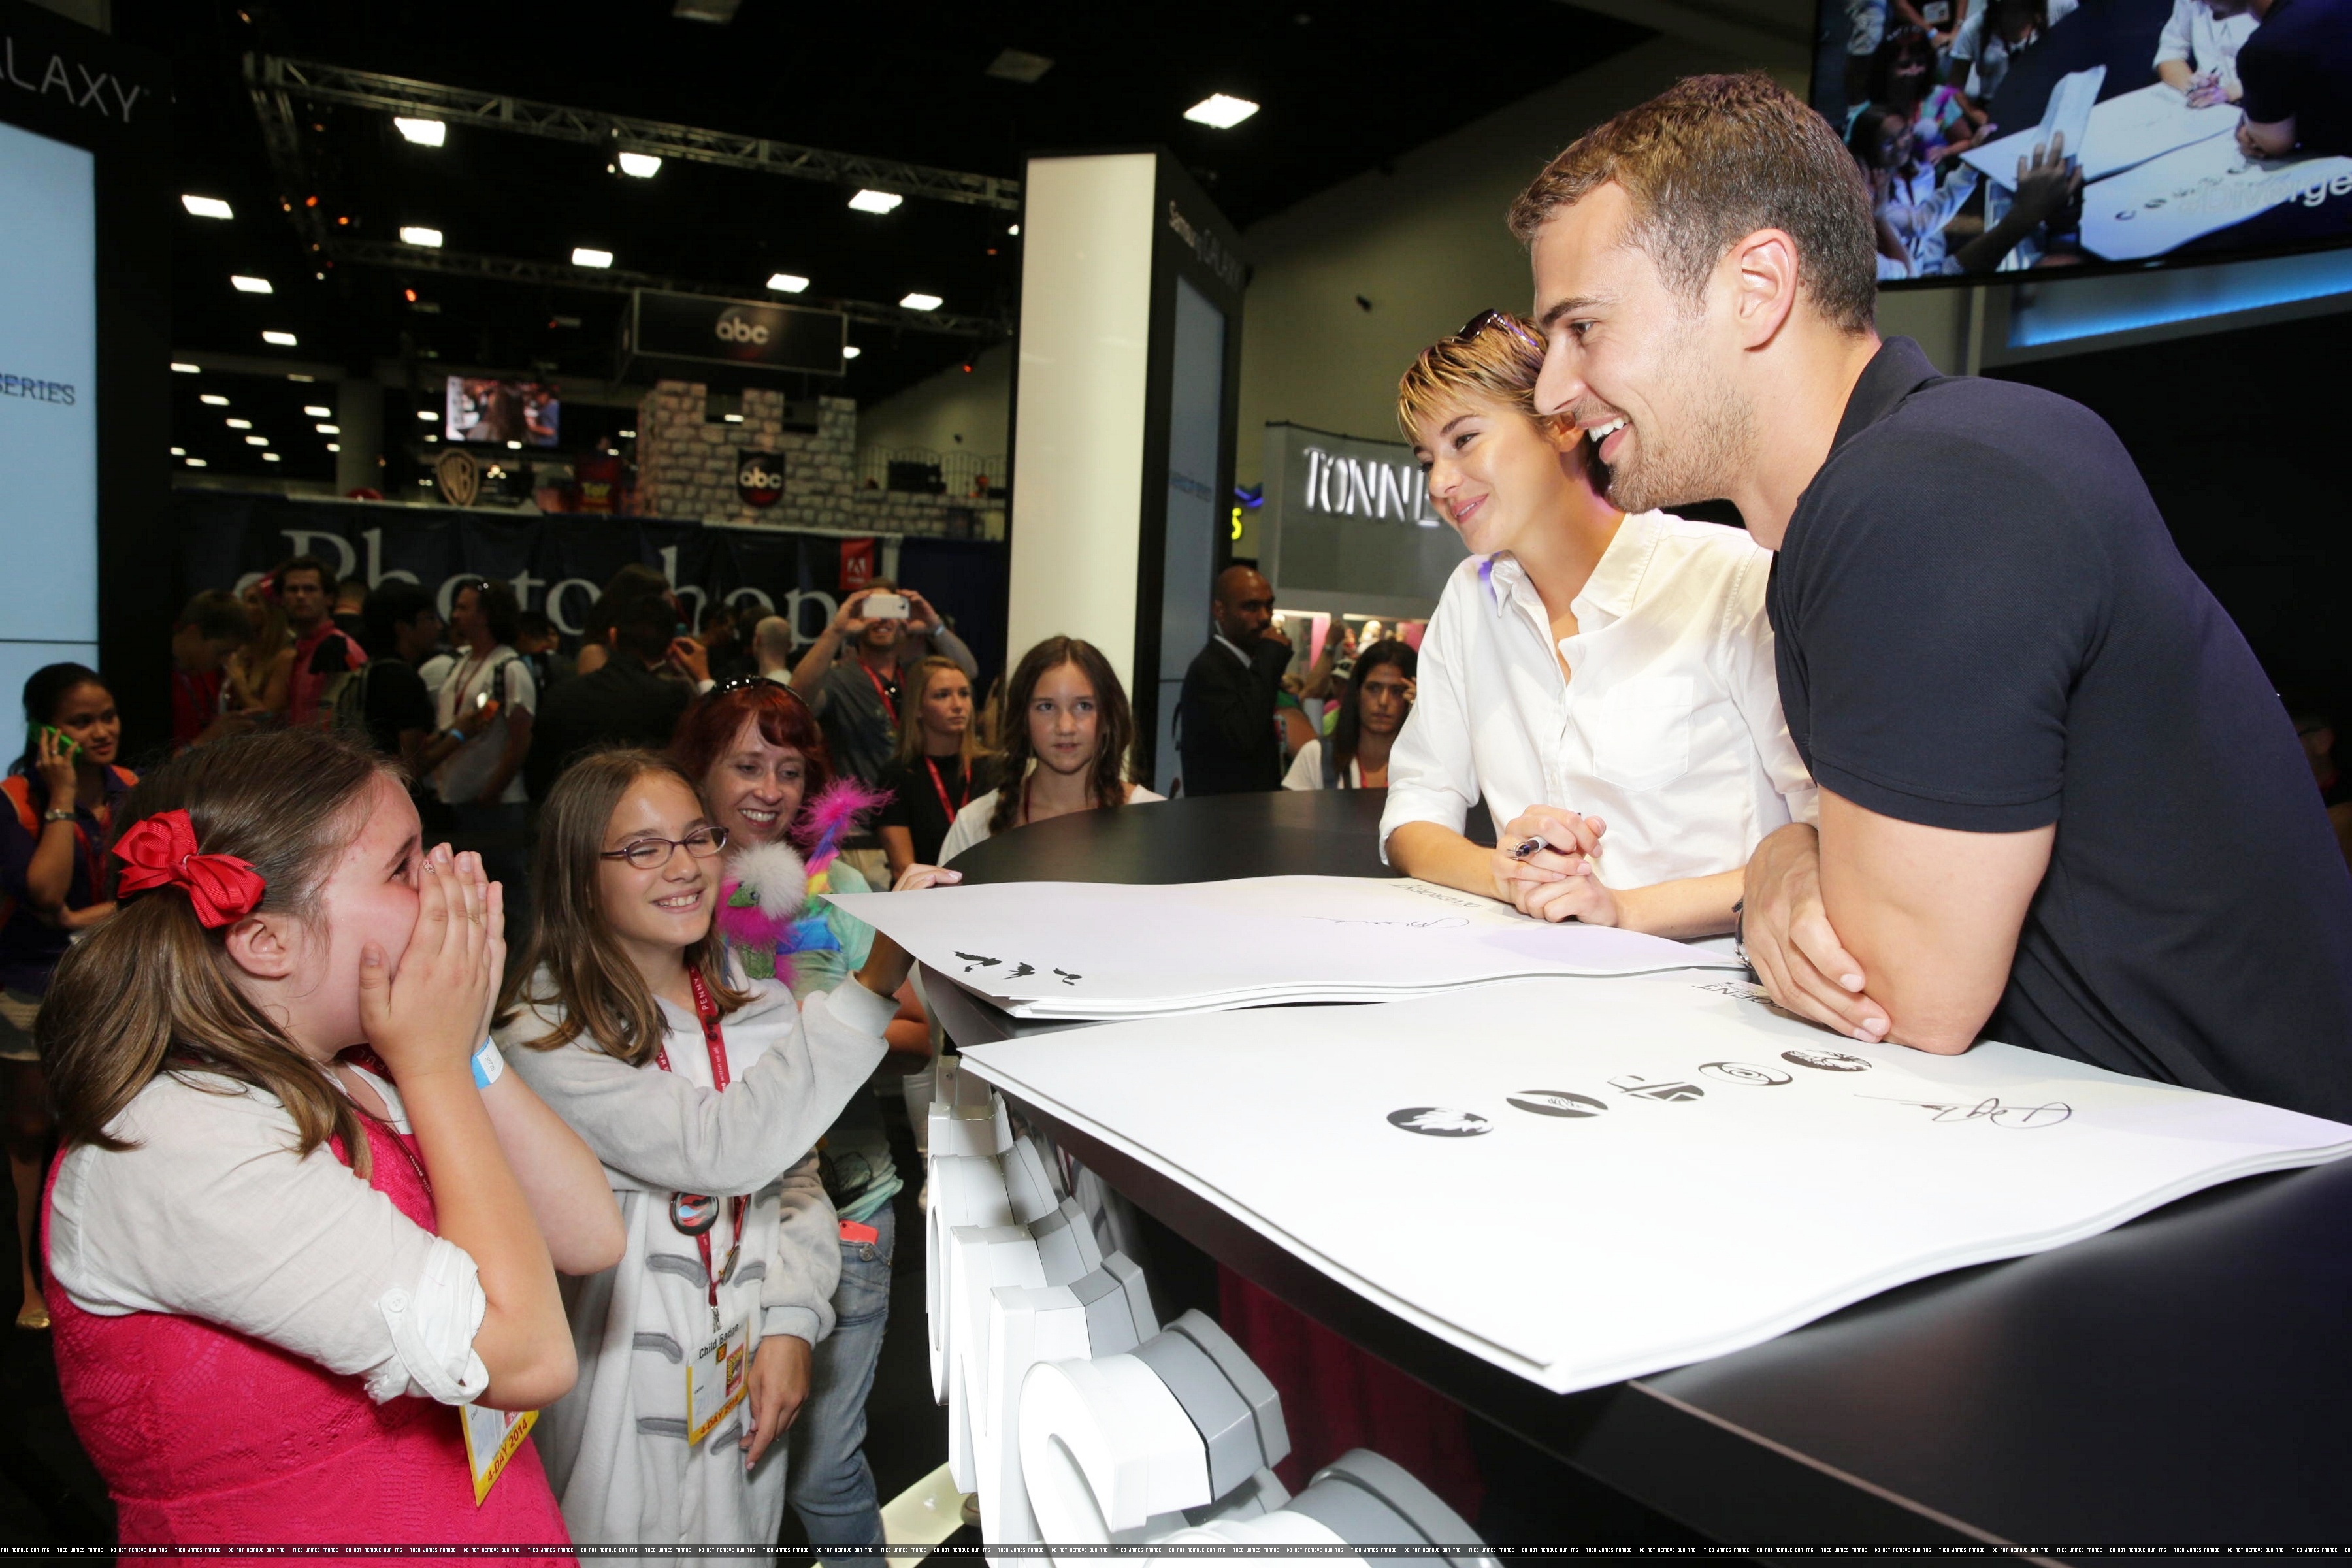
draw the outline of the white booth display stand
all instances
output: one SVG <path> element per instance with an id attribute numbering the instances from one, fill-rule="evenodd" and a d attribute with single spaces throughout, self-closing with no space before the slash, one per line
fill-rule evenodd
<path id="1" fill-rule="evenodd" d="M 2352 1127 L 1992 1043 L 1954 1058 L 1846 1041 L 1775 1011 L 1744 982 L 1686 973 L 1634 980 L 1528 980 L 1364 1007 L 1296 1007 L 1139 1020 L 990 1043 L 966 1050 L 963 1070 L 1178 1182 L 1357 1292 L 1454 1344 L 1559 1393 L 1604 1384 L 1751 1346 L 1858 1300 L 1941 1270 L 2039 1251 L 2096 1234 L 2182 1195 L 2241 1176 L 2318 1163 L 2352 1152 Z M 1496 1194 L 1520 1199 L 1516 1216 L 1493 1207 Z"/>
<path id="2" fill-rule="evenodd" d="M 1139 1269 L 1123 1253 L 1104 1251 L 1052 1157 L 1013 1131 L 1002 1098 L 946 1063 L 929 1116 L 928 1314 L 934 1393 L 950 1410 L 950 1468 L 956 1486 L 977 1494 L 986 1544 L 1044 1550 L 990 1554 L 1000 1562 L 1049 1557 L 1052 1548 L 1161 1543 L 1247 1558 L 1252 1547 L 1311 1546 L 1348 1563 L 1347 1546 L 1421 1546 L 1461 1568 L 1492 1564 L 1470 1527 L 1398 1465 L 1361 1449 L 1341 1457 L 1293 1498 L 1271 1470 L 1290 1450 L 1278 1398 L 1270 1382 L 1214 1322 L 1194 1311 L 1161 1327 Z"/>
<path id="3" fill-rule="evenodd" d="M 1287 1003 L 1381 1001 L 1528 976 L 1628 974 L 1710 966 L 1742 967 L 1733 954 L 1610 928 L 1535 920 L 1496 901 L 1416 880 L 1297 875 L 1156 887 L 1102 883 L 1014 882 L 939 888 L 911 893 L 827 895 L 835 905 L 888 934 L 921 961 L 1019 1017 L 1072 1019 L 1126 1018 Z"/>

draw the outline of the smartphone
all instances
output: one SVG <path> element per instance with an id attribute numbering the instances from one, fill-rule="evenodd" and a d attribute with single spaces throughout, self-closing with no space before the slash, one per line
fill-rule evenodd
<path id="1" fill-rule="evenodd" d="M 896 593 L 876 592 L 866 595 L 861 605 L 863 616 L 868 619 L 890 619 L 904 620 L 909 618 L 910 611 L 909 602 L 906 596 Z"/>
<path id="2" fill-rule="evenodd" d="M 53 725 L 43 724 L 33 727 L 34 740 L 28 750 L 37 754 L 38 742 L 43 737 L 54 739 L 62 755 L 68 758 L 73 758 L 81 749 L 79 743 L 59 728 Z"/>

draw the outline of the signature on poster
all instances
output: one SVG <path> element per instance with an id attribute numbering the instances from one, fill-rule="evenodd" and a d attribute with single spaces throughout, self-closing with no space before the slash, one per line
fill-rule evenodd
<path id="1" fill-rule="evenodd" d="M 2073 1107 L 2057 1100 L 2035 1105 L 2011 1105 L 1992 1096 L 1973 1103 L 1928 1101 L 1871 1096 L 1856 1096 L 1933 1111 L 1932 1121 L 1941 1123 L 1988 1121 L 1996 1126 L 2016 1129 L 2032 1129 L 2056 1125 L 2071 1117 Z"/>

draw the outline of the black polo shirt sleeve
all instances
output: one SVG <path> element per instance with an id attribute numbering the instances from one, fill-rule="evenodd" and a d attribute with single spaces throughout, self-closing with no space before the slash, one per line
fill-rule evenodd
<path id="1" fill-rule="evenodd" d="M 2088 532 L 2052 515 L 2054 493 L 2047 479 L 1978 437 L 1913 432 L 1898 449 L 1867 432 L 1837 452 L 1816 482 L 1815 505 L 1775 568 L 1784 705 L 1818 783 L 1857 805 L 1899 820 L 1971 832 L 2017 832 L 2056 822 L 2065 774 L 2068 700 L 2099 633 L 2109 573 Z"/>

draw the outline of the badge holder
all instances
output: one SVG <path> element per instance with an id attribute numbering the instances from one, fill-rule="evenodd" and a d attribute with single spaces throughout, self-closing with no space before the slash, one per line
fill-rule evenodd
<path id="1" fill-rule="evenodd" d="M 469 1404 L 458 1407 L 476 1506 L 479 1508 L 522 1443 L 527 1439 L 538 1418 L 538 1411 L 509 1412 Z"/>

